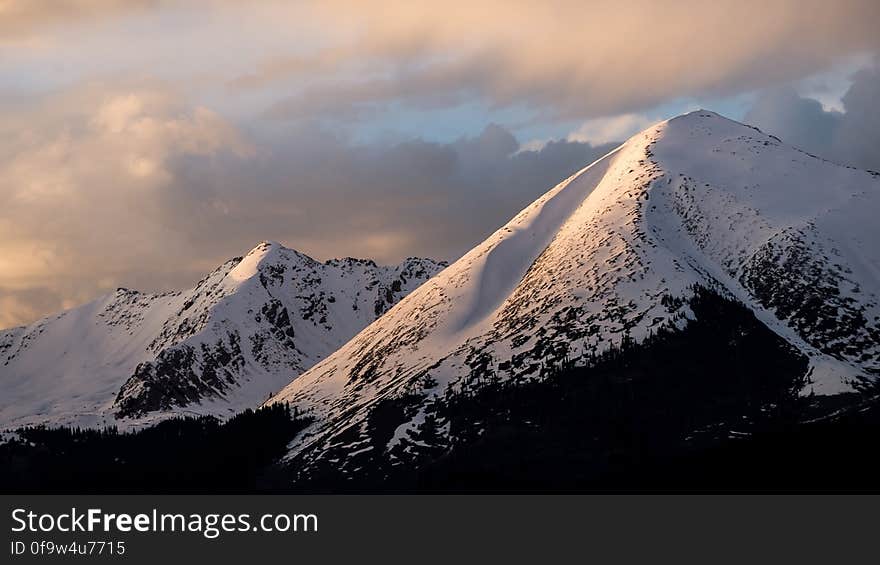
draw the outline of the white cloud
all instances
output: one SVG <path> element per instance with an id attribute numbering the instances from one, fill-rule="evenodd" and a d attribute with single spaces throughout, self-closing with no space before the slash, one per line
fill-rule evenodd
<path id="1" fill-rule="evenodd" d="M 616 141 L 624 141 L 636 133 L 643 130 L 658 121 L 644 115 L 628 113 L 616 116 L 588 120 L 567 136 L 568 141 L 587 142 L 594 144 L 601 144 Z"/>
<path id="2" fill-rule="evenodd" d="M 527 152 L 538 152 L 542 150 L 552 140 L 548 138 L 549 139 L 537 139 L 531 140 L 521 144 L 518 153 Z"/>
<path id="3" fill-rule="evenodd" d="M 178 255 L 176 233 L 165 224 L 167 204 L 173 200 L 176 187 L 175 161 L 190 156 L 208 157 L 224 153 L 242 158 L 252 154 L 252 148 L 221 117 L 205 109 L 183 109 L 167 92 L 152 90 L 102 90 L 95 85 L 37 102 L 28 110 L 2 113 L 0 153 L 0 265 L 0 296 L 5 307 L 4 321 L 27 318 L 26 313 L 34 311 L 34 299 L 47 308 L 80 301 L 111 280 L 119 280 L 123 274 L 146 269 L 162 270 L 163 262 L 170 265 Z M 30 297 L 30 306 L 10 307 L 10 296 Z"/>

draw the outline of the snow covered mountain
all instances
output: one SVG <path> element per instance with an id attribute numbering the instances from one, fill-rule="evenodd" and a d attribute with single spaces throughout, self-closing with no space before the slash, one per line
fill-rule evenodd
<path id="1" fill-rule="evenodd" d="M 467 254 L 411 294 L 333 354 L 289 384 L 269 402 L 287 401 L 312 412 L 316 421 L 293 443 L 290 458 L 303 473 L 327 461 L 344 476 L 355 476 L 377 461 L 403 462 L 435 446 L 451 446 L 462 429 L 453 425 L 449 398 L 496 381 L 527 383 L 542 379 L 551 367 L 589 365 L 603 352 L 696 326 L 696 302 L 705 290 L 739 305 L 766 333 L 759 343 L 770 343 L 804 373 L 800 396 L 855 397 L 880 374 L 880 174 L 835 165 L 790 146 L 756 129 L 701 110 L 657 124 L 556 186 Z"/>
<path id="2" fill-rule="evenodd" d="M 146 422 L 178 412 L 221 415 L 256 406 L 322 358 L 328 355 L 446 265 L 412 257 L 398 266 L 382 267 L 371 261 L 348 258 L 320 262 L 277 243 L 263 242 L 243 257 L 230 259 L 188 291 L 152 295 L 124 289 L 85 305 L 27 326 L 0 332 L 0 429 L 38 423 L 96 426 L 116 423 L 121 416 L 127 425 Z"/>

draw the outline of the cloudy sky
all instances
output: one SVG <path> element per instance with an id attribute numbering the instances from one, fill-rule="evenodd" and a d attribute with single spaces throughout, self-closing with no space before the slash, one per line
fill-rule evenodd
<path id="1" fill-rule="evenodd" d="M 652 122 L 702 106 L 754 124 L 804 149 L 842 163 L 880 170 L 880 1 L 860 1 L 533 1 L 529 2 L 482 0 L 431 2 L 340 1 L 0 0 L 0 327 L 18 325 L 92 299 L 121 285 L 151 291 L 187 287 L 226 258 L 245 252 L 263 239 L 274 239 L 319 258 L 355 255 L 392 263 L 412 254 L 453 260 L 550 187 Z"/>

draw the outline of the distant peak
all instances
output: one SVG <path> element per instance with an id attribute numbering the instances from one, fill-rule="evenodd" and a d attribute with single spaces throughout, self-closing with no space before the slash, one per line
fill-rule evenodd
<path id="1" fill-rule="evenodd" d="M 294 249 L 289 248 L 276 241 L 270 240 L 263 240 L 249 252 L 245 257 L 256 258 L 261 261 L 266 260 L 273 260 L 276 258 L 287 260 L 294 258 L 299 258 L 311 262 L 315 262 L 315 260 L 307 255 Z"/>
<path id="2" fill-rule="evenodd" d="M 279 243 L 279 242 L 271 240 L 263 240 L 251 250 L 248 254 L 249 255 L 256 253 L 264 253 L 272 250 L 279 249 L 284 249 L 284 246 Z"/>

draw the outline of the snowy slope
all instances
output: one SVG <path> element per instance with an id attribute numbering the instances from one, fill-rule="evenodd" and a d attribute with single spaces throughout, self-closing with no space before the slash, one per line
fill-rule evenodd
<path id="1" fill-rule="evenodd" d="M 444 266 L 430 260 L 412 258 L 395 267 L 383 267 L 361 259 L 336 259 L 323 263 L 275 243 L 263 242 L 244 257 L 229 260 L 188 291 L 149 295 L 123 288 L 96 301 L 25 327 L 0 332 L 0 428 L 36 423 L 95 425 L 115 423 L 115 415 L 125 416 L 124 426 L 152 420 L 176 412 L 223 415 L 256 405 L 337 348 Z"/>
<path id="2" fill-rule="evenodd" d="M 773 136 L 706 111 L 696 111 L 653 126 L 550 190 L 477 247 L 418 289 L 336 352 L 287 386 L 272 401 L 288 401 L 313 412 L 317 421 L 292 446 L 291 456 L 306 462 L 332 454 L 336 466 L 355 474 L 357 454 L 383 449 L 388 457 L 402 437 L 415 438 L 425 418 L 425 407 L 450 392 L 468 388 L 487 375 L 503 378 L 540 378 L 543 368 L 563 361 L 577 363 L 629 337 L 639 342 L 658 328 L 683 327 L 694 317 L 687 304 L 697 284 L 744 303 L 758 319 L 810 359 L 810 382 L 802 393 L 832 394 L 853 390 L 854 384 L 880 375 L 880 221 L 880 181 L 878 174 L 842 167 L 789 147 Z M 418 398 L 397 416 L 395 433 L 387 443 L 377 446 L 372 427 L 383 401 Z"/>

